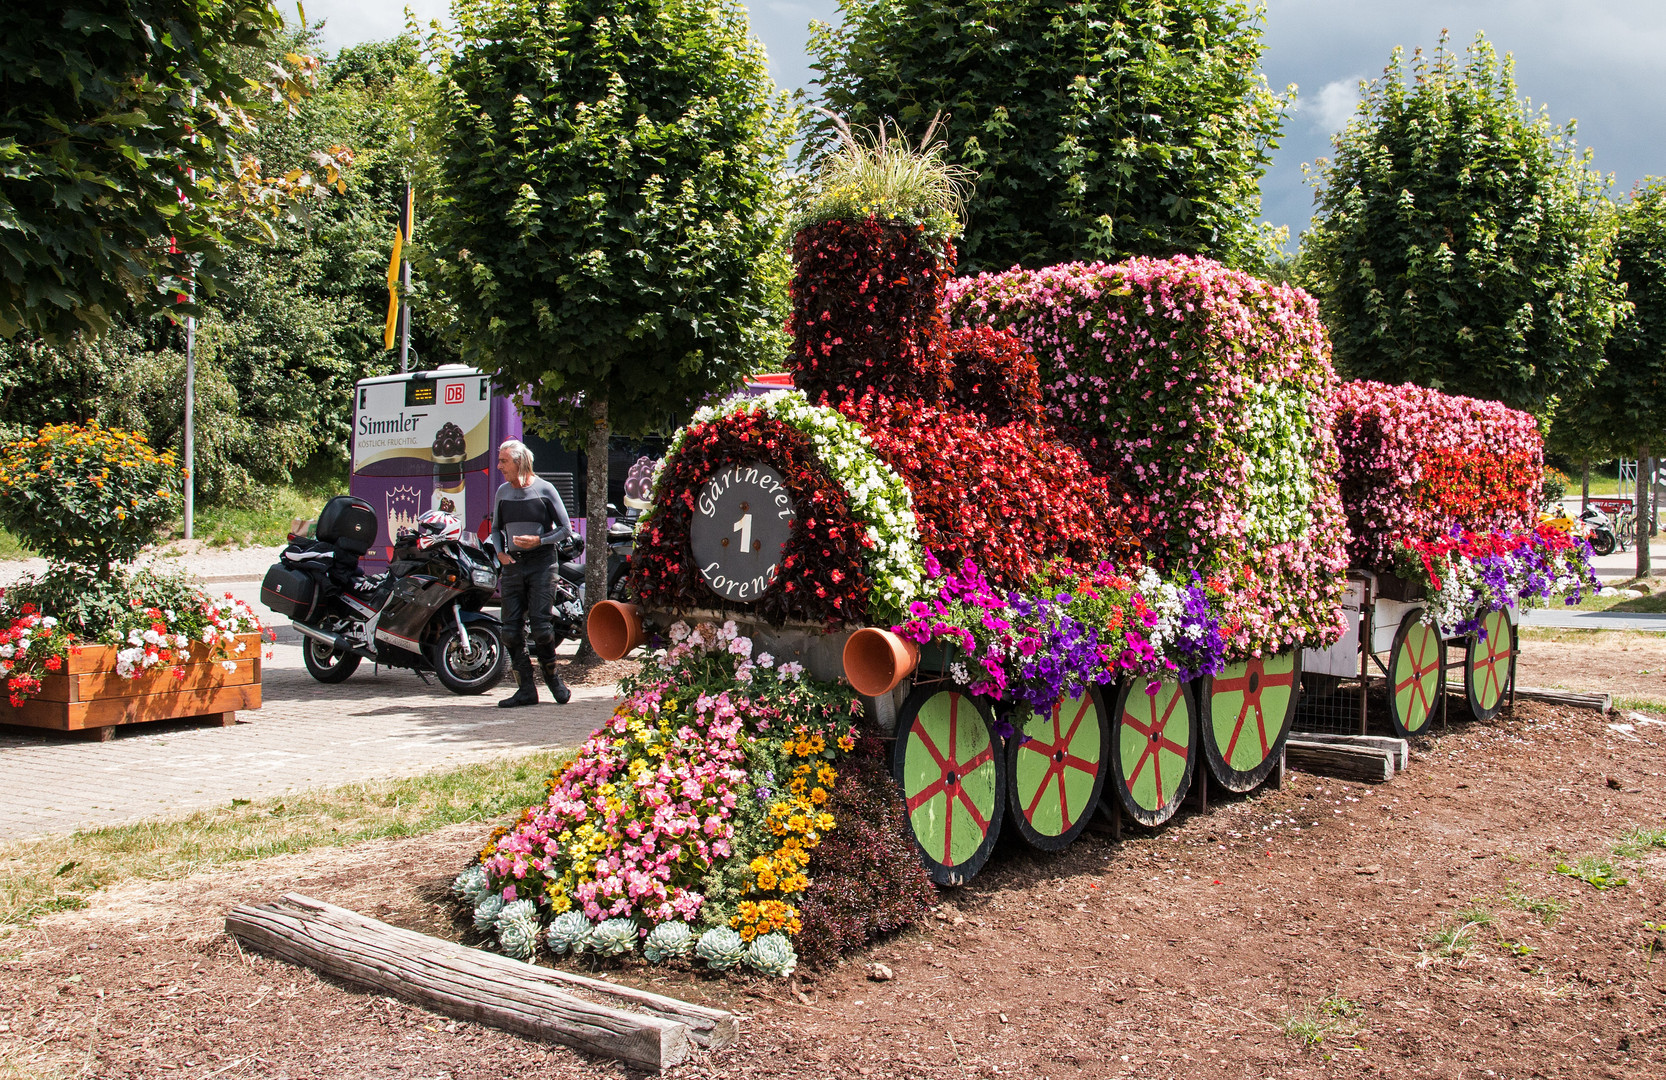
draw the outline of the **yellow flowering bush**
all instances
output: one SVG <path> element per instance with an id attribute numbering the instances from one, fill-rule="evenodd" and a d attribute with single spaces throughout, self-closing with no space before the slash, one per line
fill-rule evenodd
<path id="1" fill-rule="evenodd" d="M 31 549 L 52 560 L 82 564 L 107 573 L 112 565 L 130 561 L 180 509 L 183 471 L 171 452 L 157 452 L 141 434 L 90 425 L 48 425 L 32 436 L 0 447 L 0 522 Z"/>

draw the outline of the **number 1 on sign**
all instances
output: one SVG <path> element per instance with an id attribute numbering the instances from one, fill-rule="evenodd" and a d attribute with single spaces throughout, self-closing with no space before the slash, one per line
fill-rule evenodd
<path id="1" fill-rule="evenodd" d="M 750 551 L 752 546 L 751 534 L 752 524 L 752 513 L 746 513 L 734 524 L 733 531 L 741 532 L 741 551 Z"/>

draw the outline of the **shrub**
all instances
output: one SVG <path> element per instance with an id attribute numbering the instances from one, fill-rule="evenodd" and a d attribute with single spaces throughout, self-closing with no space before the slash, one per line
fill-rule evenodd
<path id="1" fill-rule="evenodd" d="M 1561 509 L 1561 503 L 1571 485 L 1571 478 L 1561 471 L 1552 467 L 1545 467 L 1540 492 L 1540 508 L 1558 514 Z"/>
<path id="2" fill-rule="evenodd" d="M 183 473 L 171 452 L 157 453 L 142 435 L 94 425 L 49 425 L 33 436 L 0 448 L 0 522 L 30 548 L 56 561 L 77 562 L 107 572 L 114 563 L 129 561 L 180 508 Z"/>
<path id="3" fill-rule="evenodd" d="M 1338 634 L 1345 534 L 1334 474 L 1337 461 L 1330 428 L 1330 393 L 1335 381 L 1315 303 L 1304 292 L 1267 283 L 1209 260 L 1179 256 L 1167 260 L 1135 259 L 1116 265 L 1078 263 L 956 280 L 947 288 L 951 322 L 1010 329 L 1035 353 L 1045 414 L 1072 438 L 1095 467 L 1126 489 L 1140 514 L 1130 519 L 1155 568 L 1166 574 L 1183 570 L 1229 581 L 1227 616 L 1234 656 L 1330 642 Z"/>
<path id="4" fill-rule="evenodd" d="M 795 942 L 801 957 L 807 963 L 825 967 L 846 951 L 861 947 L 877 935 L 906 927 L 919 919 L 938 898 L 910 837 L 902 803 L 884 759 L 886 743 L 866 737 L 840 766 L 840 775 L 828 804 L 837 824 L 811 855 L 808 872 L 811 881 L 799 905 L 803 927 Z"/>
<path id="5" fill-rule="evenodd" d="M 1430 540 L 1444 535 L 1455 526 L 1474 532 L 1531 529 L 1544 483 L 1542 439 L 1532 416 L 1497 403 L 1450 395 L 1410 384 L 1395 386 L 1366 381 L 1345 382 L 1336 393 L 1335 433 L 1340 457 L 1339 481 L 1350 534 L 1348 553 L 1354 565 L 1390 573 L 1396 540 Z"/>

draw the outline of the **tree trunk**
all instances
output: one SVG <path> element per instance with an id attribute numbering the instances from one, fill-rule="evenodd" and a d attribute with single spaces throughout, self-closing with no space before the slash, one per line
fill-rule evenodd
<path id="1" fill-rule="evenodd" d="M 1581 461 L 1582 471 L 1582 478 L 1581 515 L 1590 507 L 1590 466 L 1588 458 Z"/>
<path id="2" fill-rule="evenodd" d="M 609 466 L 609 426 L 607 400 L 598 396 L 587 402 L 586 411 L 591 425 L 587 445 L 587 500 L 585 590 L 586 610 L 606 597 L 607 567 L 609 548 L 607 541 L 607 513 Z M 588 655 L 592 649 L 586 635 L 580 651 Z"/>
<path id="3" fill-rule="evenodd" d="M 1636 574 L 1640 579 L 1651 575 L 1650 499 L 1650 486 L 1646 471 L 1651 451 L 1649 446 L 1645 445 L 1638 450 L 1635 492 L 1636 539 Z"/>

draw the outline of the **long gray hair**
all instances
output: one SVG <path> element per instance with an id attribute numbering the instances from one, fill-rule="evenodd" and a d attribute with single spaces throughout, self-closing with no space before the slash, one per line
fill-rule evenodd
<path id="1" fill-rule="evenodd" d="M 499 452 L 507 451 L 521 474 L 530 475 L 534 473 L 534 453 L 523 442 L 517 439 L 509 439 L 500 444 Z"/>

